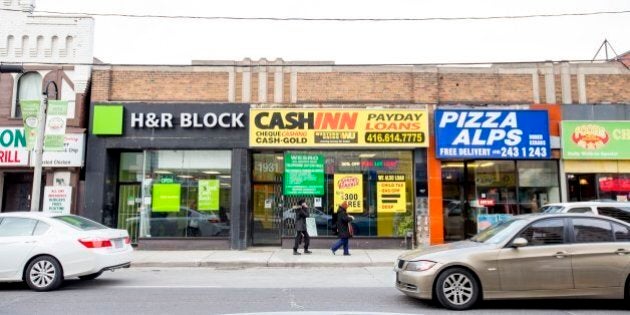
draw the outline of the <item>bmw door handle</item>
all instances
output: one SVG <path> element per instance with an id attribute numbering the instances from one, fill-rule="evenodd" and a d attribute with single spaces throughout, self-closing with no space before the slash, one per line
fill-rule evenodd
<path id="1" fill-rule="evenodd" d="M 554 256 L 559 259 L 566 258 L 564 257 L 568 256 L 568 253 L 564 251 L 560 251 L 562 252 L 557 252 Z"/>
<path id="2" fill-rule="evenodd" d="M 615 251 L 616 254 L 622 256 L 628 254 L 628 253 L 629 252 L 624 249 L 617 249 L 619 250 Z"/>
<path id="3" fill-rule="evenodd" d="M 31 241 L 26 241 L 23 243 L 30 244 L 35 243 L 38 241 L 33 241 L 35 240 Z"/>

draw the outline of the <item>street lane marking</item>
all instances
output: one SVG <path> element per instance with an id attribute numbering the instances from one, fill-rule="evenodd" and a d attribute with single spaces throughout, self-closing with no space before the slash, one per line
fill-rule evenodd
<path id="1" fill-rule="evenodd" d="M 112 286 L 106 286 L 112 288 L 135 289 L 193 289 L 208 288 L 210 289 L 221 288 L 220 286 L 198 285 L 135 285 L 123 286 L 116 285 Z"/>

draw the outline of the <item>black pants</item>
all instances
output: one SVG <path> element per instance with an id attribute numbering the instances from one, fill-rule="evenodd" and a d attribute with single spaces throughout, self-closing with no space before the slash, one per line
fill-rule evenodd
<path id="1" fill-rule="evenodd" d="M 296 234 L 294 246 L 293 248 L 296 252 L 302 240 L 302 235 L 304 238 L 304 250 L 307 251 L 309 246 L 310 241 L 310 237 L 307 231 L 297 231 Z"/>

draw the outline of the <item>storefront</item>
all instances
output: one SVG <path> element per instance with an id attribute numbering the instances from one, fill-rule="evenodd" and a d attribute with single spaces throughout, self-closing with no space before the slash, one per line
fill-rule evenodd
<path id="1" fill-rule="evenodd" d="M 514 215 L 537 212 L 543 204 L 560 201 L 558 161 L 552 159 L 548 112 L 544 110 L 476 109 L 452 109 L 440 108 L 434 112 L 435 132 L 436 141 L 435 156 L 440 162 L 441 173 L 443 217 L 435 220 L 442 221 L 444 241 L 454 241 L 468 238 L 492 223 Z"/>
<path id="2" fill-rule="evenodd" d="M 111 226 L 128 230 L 133 240 L 141 248 L 198 249 L 240 249 L 246 246 L 246 223 L 249 201 L 249 172 L 247 148 L 247 119 L 249 106 L 242 104 L 176 104 L 129 103 L 125 104 L 92 104 L 86 180 L 86 215 Z"/>
<path id="3" fill-rule="evenodd" d="M 564 160 L 564 171 L 566 175 L 568 201 L 588 201 L 592 200 L 611 201 L 628 201 L 630 197 L 630 121 L 616 121 L 576 120 L 576 121 L 562 121 L 562 156 Z"/>
<path id="4" fill-rule="evenodd" d="M 427 211 L 426 148 L 428 144 L 428 119 L 426 110 L 415 108 L 364 109 L 272 109 L 266 108 L 252 109 L 250 116 L 250 146 L 252 150 L 252 244 L 292 247 L 295 233 L 293 208 L 299 199 L 305 199 L 310 208 L 309 229 L 314 247 L 328 247 L 335 236 L 330 228 L 337 209 L 344 200 L 349 203 L 348 213 L 354 216 L 353 226 L 355 233 L 351 246 L 396 248 L 408 245 L 418 233 L 416 216 Z"/>
<path id="5" fill-rule="evenodd" d="M 80 189 L 80 170 L 84 162 L 84 153 L 85 135 L 80 133 L 68 133 L 63 136 L 63 147 L 57 151 L 51 151 L 45 150 L 43 154 L 42 163 L 44 169 L 42 184 L 40 209 L 46 212 L 73 213 L 77 212 Z M 0 212 L 17 211 L 28 211 L 31 207 L 31 201 L 33 177 L 34 155 L 28 150 L 24 128 L 20 127 L 0 127 Z"/>

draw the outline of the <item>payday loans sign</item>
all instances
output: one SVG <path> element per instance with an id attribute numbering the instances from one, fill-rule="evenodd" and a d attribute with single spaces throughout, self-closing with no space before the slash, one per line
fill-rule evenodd
<path id="1" fill-rule="evenodd" d="M 349 109 L 339 110 L 317 109 L 250 109 L 250 147 L 293 147 L 297 146 L 318 147 L 424 147 L 428 147 L 428 116 L 426 110 L 408 109 L 375 110 L 367 109 Z"/>
<path id="2" fill-rule="evenodd" d="M 548 112 L 543 110 L 476 110 L 472 109 L 458 110 L 448 110 L 440 109 L 435 111 L 436 156 L 443 159 L 460 159 L 549 159 L 551 154 L 549 133 Z"/>

